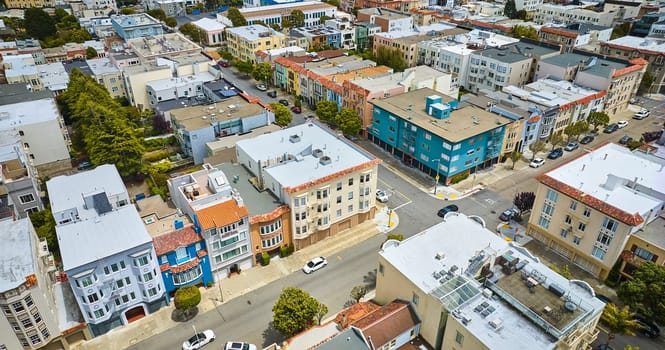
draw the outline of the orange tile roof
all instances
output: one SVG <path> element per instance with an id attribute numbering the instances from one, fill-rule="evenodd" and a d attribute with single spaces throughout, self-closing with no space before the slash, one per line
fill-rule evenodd
<path id="1" fill-rule="evenodd" d="M 335 317 L 334 322 L 344 329 L 349 325 L 364 317 L 380 308 L 380 306 L 374 303 L 370 302 L 360 302 L 353 305 L 339 312 Z"/>
<path id="2" fill-rule="evenodd" d="M 618 49 L 631 52 L 634 51 L 647 55 L 665 55 L 665 52 L 654 51 L 652 50 L 641 49 L 633 47 L 615 44 L 616 43 L 606 42 L 601 42 L 601 46 L 608 46 L 615 49 Z"/>
<path id="3" fill-rule="evenodd" d="M 189 246 L 204 239 L 199 234 L 195 232 L 193 225 L 188 225 L 187 227 L 153 238 L 153 243 L 157 256 L 159 256 L 175 250 L 181 246 Z"/>
<path id="4" fill-rule="evenodd" d="M 403 333 L 412 328 L 420 322 L 416 314 L 412 312 L 408 302 L 401 300 L 396 300 L 370 313 L 364 317 L 350 324 L 362 330 L 367 337 L 371 337 L 373 343 L 377 346 L 382 346 L 392 340 L 396 336 Z"/>
<path id="5" fill-rule="evenodd" d="M 171 267 L 171 272 L 174 273 L 178 273 L 189 270 L 199 265 L 199 258 L 195 258 L 183 264 L 176 266 Z"/>
<path id="6" fill-rule="evenodd" d="M 239 221 L 243 217 L 248 216 L 248 210 L 246 206 L 238 206 L 237 202 L 233 199 L 230 199 L 223 202 L 215 204 L 205 208 L 195 211 L 202 229 L 206 230 L 215 227 L 222 227 Z"/>
<path id="7" fill-rule="evenodd" d="M 252 216 L 250 219 L 250 224 L 252 224 L 271 221 L 281 216 L 282 214 L 290 211 L 290 207 L 287 205 L 282 205 L 271 212 Z"/>
<path id="8" fill-rule="evenodd" d="M 554 34 L 561 36 L 572 38 L 576 38 L 578 35 L 577 33 L 552 27 L 541 27 L 540 31 L 543 32 Z"/>
<path id="9" fill-rule="evenodd" d="M 345 176 L 352 173 L 368 168 L 372 166 L 381 164 L 382 160 L 378 158 L 372 160 L 358 165 L 329 175 L 318 179 L 314 181 L 304 183 L 294 187 L 283 187 L 284 191 L 288 193 L 295 193 L 314 186 L 331 181 L 334 179 Z"/>

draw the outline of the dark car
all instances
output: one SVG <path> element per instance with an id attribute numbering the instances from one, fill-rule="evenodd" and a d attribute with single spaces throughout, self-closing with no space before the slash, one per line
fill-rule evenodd
<path id="1" fill-rule="evenodd" d="M 293 106 L 291 109 L 292 112 L 298 114 L 302 112 L 301 107 L 297 106 Z"/>
<path id="2" fill-rule="evenodd" d="M 614 348 L 612 348 L 612 347 L 605 344 L 600 344 L 597 348 L 597 350 L 614 350 Z"/>
<path id="3" fill-rule="evenodd" d="M 632 141 L 633 139 L 633 138 L 627 135 L 624 135 L 619 141 L 619 143 L 624 145 Z"/>
<path id="4" fill-rule="evenodd" d="M 499 217 L 500 220 L 506 222 L 510 221 L 512 218 L 513 217 L 517 215 L 517 211 L 515 209 L 509 208 L 511 209 L 507 209 L 502 212 Z"/>
<path id="5" fill-rule="evenodd" d="M 579 143 L 575 141 L 572 141 L 566 145 L 564 149 L 567 151 L 573 151 L 579 148 Z"/>
<path id="6" fill-rule="evenodd" d="M 85 170 L 93 167 L 93 164 L 89 161 L 84 161 L 80 163 L 79 163 L 77 168 L 80 170 Z"/>
<path id="7" fill-rule="evenodd" d="M 218 65 L 221 67 L 229 67 L 229 63 L 225 61 L 222 60 L 218 62 Z"/>
<path id="8" fill-rule="evenodd" d="M 645 317 L 637 315 L 634 319 L 641 327 L 637 330 L 644 335 L 651 338 L 655 338 L 660 335 L 660 331 L 659 327 L 652 322 L 646 319 Z"/>
<path id="9" fill-rule="evenodd" d="M 588 135 L 581 139 L 580 144 L 587 144 L 593 142 L 595 138 L 592 136 Z"/>
<path id="10" fill-rule="evenodd" d="M 281 100 L 277 101 L 281 104 L 285 106 L 289 106 L 289 104 L 288 100 L 282 99 Z"/>
<path id="11" fill-rule="evenodd" d="M 619 129 L 619 127 L 616 123 L 612 123 L 612 124 L 607 125 L 603 132 L 606 133 L 612 133 Z"/>
<path id="12" fill-rule="evenodd" d="M 452 212 L 456 212 L 459 210 L 458 206 L 452 204 L 440 209 L 437 213 L 437 215 L 440 217 L 444 217 L 447 213 Z"/>
<path id="13" fill-rule="evenodd" d="M 563 149 L 559 147 L 560 148 L 556 148 L 549 153 L 548 156 L 549 159 L 556 159 L 562 156 L 563 154 Z"/>
<path id="14" fill-rule="evenodd" d="M 268 94 L 267 95 L 272 98 L 276 98 L 277 94 L 277 92 L 275 91 L 270 91 L 266 93 Z"/>

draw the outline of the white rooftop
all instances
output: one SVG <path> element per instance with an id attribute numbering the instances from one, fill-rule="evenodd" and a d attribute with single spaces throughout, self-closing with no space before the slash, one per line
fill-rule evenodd
<path id="1" fill-rule="evenodd" d="M 192 22 L 192 24 L 206 31 L 212 31 L 223 30 L 227 27 L 226 26 L 215 20 L 208 18 L 201 18 L 201 19 L 194 22 Z"/>
<path id="2" fill-rule="evenodd" d="M 60 62 L 45 64 L 36 66 L 39 71 L 39 75 L 42 82 L 45 87 L 52 91 L 61 91 L 66 89 L 69 82 L 69 76 L 65 69 L 64 65 Z"/>
<path id="3" fill-rule="evenodd" d="M 476 29 L 464 34 L 459 34 L 454 37 L 454 40 L 457 42 L 467 44 L 475 43 L 480 44 L 484 44 L 491 47 L 497 47 L 502 46 L 513 43 L 517 42 L 520 40 L 511 37 L 490 32 Z"/>
<path id="4" fill-rule="evenodd" d="M 243 15 L 250 15 L 255 12 L 284 9 L 286 12 L 291 13 L 287 9 L 295 8 L 304 7 L 315 5 L 328 5 L 319 1 L 302 1 L 304 2 L 280 4 L 263 6 L 250 8 L 244 7 L 239 9 Z M 302 8 L 302 10 L 306 13 L 309 11 L 313 11 L 312 9 Z M 335 6 L 329 5 L 330 8 Z"/>
<path id="5" fill-rule="evenodd" d="M 293 187 L 328 176 L 347 169 L 372 161 L 376 158 L 350 142 L 345 138 L 336 134 L 331 130 L 315 122 L 307 123 L 248 139 L 238 141 L 236 147 L 243 150 L 253 160 L 260 160 L 264 163 L 287 154 L 291 155 L 297 159 L 266 167 L 264 171 L 285 187 Z M 322 165 L 319 158 L 312 156 L 312 150 L 323 150 L 323 156 L 329 156 L 331 161 L 328 165 Z M 291 142 L 292 137 L 300 138 L 298 142 Z"/>
<path id="6" fill-rule="evenodd" d="M 661 206 L 664 200 L 656 198 L 665 196 L 665 171 L 664 166 L 658 163 L 633 154 L 626 148 L 616 144 L 609 143 L 545 174 L 550 177 L 604 202 L 631 215 L 637 213 L 646 218 L 650 216 L 649 212 L 653 209 Z M 635 189 L 628 188 L 634 186 L 634 181 L 638 182 Z M 645 193 L 653 191 L 653 196 Z"/>
<path id="7" fill-rule="evenodd" d="M 269 33 L 268 36 L 270 37 L 275 36 L 279 36 L 285 38 L 285 34 L 276 31 L 270 28 L 266 27 L 262 25 L 255 24 L 253 25 L 244 26 L 240 27 L 226 28 L 226 31 L 233 33 L 246 40 L 251 41 L 255 41 L 265 37 L 260 36 L 260 34 Z M 267 5 L 263 7 L 268 7 Z"/>
<path id="8" fill-rule="evenodd" d="M 5 76 L 9 78 L 10 77 L 19 77 L 25 75 L 32 75 L 37 74 L 37 69 L 35 65 L 34 59 L 31 54 L 22 54 L 18 55 L 7 55 L 3 57 L 3 64 L 5 67 Z"/>
<path id="9" fill-rule="evenodd" d="M 200 83 L 200 84 L 211 81 L 215 80 L 215 77 L 211 73 L 207 72 L 202 72 L 197 74 L 192 75 L 188 75 L 175 78 L 168 78 L 150 81 L 145 84 L 156 91 L 158 91 L 179 87 L 186 86 L 189 84 Z"/>
<path id="10" fill-rule="evenodd" d="M 33 238 L 36 238 L 30 219 L 24 218 L 16 221 L 8 220 L 0 221 L 0 254 L 0 293 L 13 289 L 26 282 L 25 277 L 35 273 L 35 261 L 36 247 L 33 247 Z"/>
<path id="11" fill-rule="evenodd" d="M 298 53 L 302 53 L 306 52 L 306 50 L 298 46 L 288 46 L 288 47 L 273 49 L 267 50 L 263 50 L 269 55 L 267 56 L 274 57 L 279 56 L 283 54 L 294 53 L 294 54 Z"/>
<path id="12" fill-rule="evenodd" d="M 79 215 L 86 211 L 82 209 L 84 206 L 83 193 L 91 193 L 103 190 L 109 196 L 127 192 L 125 187 L 115 165 L 105 164 L 99 166 L 94 169 L 67 176 L 58 176 L 51 179 L 46 183 L 52 212 L 54 213 L 73 208 L 79 208 Z M 94 208 L 89 210 L 95 212 Z"/>
<path id="13" fill-rule="evenodd" d="M 405 69 L 403 72 L 397 72 L 382 76 L 353 80 L 352 83 L 369 91 L 370 92 L 378 92 L 390 89 L 402 85 L 406 86 L 406 90 L 407 92 L 409 85 L 403 81 L 413 75 L 413 80 L 416 82 L 433 79 L 450 74 L 435 69 L 424 65 L 414 67 Z"/>
<path id="14" fill-rule="evenodd" d="M 150 243 L 152 239 L 148 233 L 134 205 L 127 205 L 102 215 L 69 224 L 61 225 L 56 228 L 64 272 L 98 260 L 101 258 L 115 255 L 144 244 Z"/>
<path id="15" fill-rule="evenodd" d="M 54 98 L 46 98 L 44 99 L 36 100 L 4 105 L 0 105 L 0 130 L 13 129 L 21 126 L 22 125 L 28 125 L 46 122 L 58 118 L 58 112 Z"/>
<path id="16" fill-rule="evenodd" d="M 449 213 L 442 222 L 423 231 L 401 242 L 395 241 L 386 242 L 379 253 L 384 258 L 422 291 L 438 298 L 445 308 L 458 319 L 462 317 L 472 320 L 464 326 L 488 348 L 493 350 L 534 349 L 555 349 L 556 341 L 544 328 L 537 325 L 538 319 L 533 320 L 504 298 L 497 300 L 485 297 L 481 292 L 484 287 L 474 278 L 482 266 L 501 256 L 508 256 L 519 259 L 524 271 L 535 271 L 544 278 L 547 284 L 555 284 L 563 289 L 577 303 L 581 311 L 574 320 L 561 327 L 566 329 L 573 326 L 583 317 L 589 313 L 600 313 L 605 304 L 596 298 L 588 284 L 569 281 L 543 264 L 525 249 L 513 243 L 509 243 L 471 218 L 461 213 Z M 484 301 L 495 309 L 488 315 L 482 316 L 473 309 Z M 501 320 L 504 329 L 496 331 L 488 325 L 490 320 Z M 499 279 L 508 277 L 500 272 L 500 266 L 496 265 L 492 270 Z M 519 300 L 520 295 L 509 295 Z M 543 293 L 551 293 L 546 290 L 539 290 Z M 504 292 L 511 293 L 507 288 Z"/>
<path id="17" fill-rule="evenodd" d="M 633 36 L 626 36 L 611 40 L 606 43 L 624 46 L 642 50 L 647 50 L 659 52 L 665 52 L 665 40 L 661 39 L 650 38 L 646 38 Z"/>
<path id="18" fill-rule="evenodd" d="M 95 76 L 109 74 L 119 73 L 119 69 L 110 62 L 112 61 L 108 58 L 99 58 L 97 59 L 91 59 L 86 61 L 91 71 Z"/>

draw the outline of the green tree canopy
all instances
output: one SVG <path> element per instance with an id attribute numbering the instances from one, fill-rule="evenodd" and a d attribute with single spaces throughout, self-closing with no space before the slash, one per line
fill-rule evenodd
<path id="1" fill-rule="evenodd" d="M 564 128 L 564 133 L 567 137 L 569 142 L 572 138 L 576 138 L 580 135 L 586 132 L 589 128 L 589 123 L 581 120 L 569 125 Z"/>
<path id="2" fill-rule="evenodd" d="M 558 145 L 562 143 L 563 141 L 563 137 L 560 133 L 556 133 L 551 135 L 548 141 L 552 146 L 552 151 Z"/>
<path id="3" fill-rule="evenodd" d="M 366 295 L 367 291 L 366 287 L 362 285 L 358 285 L 353 287 L 350 293 L 350 297 L 357 303 Z"/>
<path id="4" fill-rule="evenodd" d="M 201 294 L 199 288 L 196 286 L 188 286 L 177 289 L 175 294 L 174 301 L 175 308 L 182 311 L 187 314 L 200 303 L 201 299 Z"/>
<path id="5" fill-rule="evenodd" d="M 24 24 L 26 32 L 31 36 L 38 39 L 43 40 L 50 36 L 52 36 L 56 34 L 55 20 L 43 10 L 39 8 L 27 8 L 24 13 Z"/>
<path id="6" fill-rule="evenodd" d="M 54 12 L 56 22 L 58 22 L 62 21 L 63 18 L 69 15 L 69 13 L 65 10 L 62 8 L 56 8 Z M 1 0 L 0 2 L 1 4 Z"/>
<path id="7" fill-rule="evenodd" d="M 285 287 L 277 300 L 272 309 L 273 313 L 273 325 L 279 332 L 288 337 L 292 336 L 312 326 L 313 322 L 319 311 L 319 302 L 304 290 L 294 287 Z"/>
<path id="8" fill-rule="evenodd" d="M 119 12 L 124 15 L 131 15 L 136 13 L 136 11 L 132 8 L 124 8 Z"/>
<path id="9" fill-rule="evenodd" d="M 316 316 L 317 320 L 317 324 L 319 324 L 320 326 L 323 317 L 329 312 L 327 305 L 323 304 L 324 303 L 319 302 L 317 308 Z"/>
<path id="10" fill-rule="evenodd" d="M 338 113 L 338 108 L 337 104 L 331 101 L 323 100 L 318 102 L 316 106 L 316 114 L 321 121 L 328 123 L 334 123 L 336 117 Z"/>
<path id="11" fill-rule="evenodd" d="M 357 114 L 354 110 L 346 108 L 342 108 L 341 112 L 335 116 L 335 122 L 345 136 L 354 136 L 358 135 L 362 127 L 362 124 Z"/>
<path id="12" fill-rule="evenodd" d="M 160 21 L 165 21 L 167 17 L 164 11 L 160 8 L 156 8 L 154 9 L 148 10 L 146 13 L 156 19 Z"/>
<path id="13" fill-rule="evenodd" d="M 238 60 L 235 64 L 235 65 L 239 72 L 244 74 L 245 75 L 251 75 L 254 69 L 254 65 L 248 61 L 244 61 Z"/>
<path id="14" fill-rule="evenodd" d="M 177 27 L 177 20 L 173 17 L 168 17 L 165 19 L 165 23 L 168 27 L 173 28 Z"/>
<path id="15" fill-rule="evenodd" d="M 247 25 L 247 21 L 240 11 L 235 7 L 230 7 L 227 13 L 227 17 L 232 23 L 234 27 L 246 26 Z"/>
<path id="16" fill-rule="evenodd" d="M 271 63 L 263 62 L 256 65 L 253 70 L 252 73 L 253 78 L 258 81 L 262 81 L 266 83 L 270 82 L 269 81 L 272 76 L 272 66 L 269 64 Z"/>
<path id="17" fill-rule="evenodd" d="M 509 18 L 514 19 L 518 18 L 517 16 L 517 12 L 516 5 L 514 0 L 507 0 L 504 7 L 504 15 Z"/>
<path id="18" fill-rule="evenodd" d="M 644 262 L 634 271 L 632 280 L 628 280 L 622 283 L 619 288 L 617 294 L 620 300 L 634 310 L 660 324 L 665 324 L 665 267 L 649 262 Z"/>
<path id="19" fill-rule="evenodd" d="M 532 152 L 532 161 L 536 158 L 537 154 L 545 149 L 546 145 L 544 142 L 540 141 L 536 141 L 528 145 L 529 150 Z"/>
<path id="20" fill-rule="evenodd" d="M 65 30 L 80 29 L 80 25 L 78 19 L 78 18 L 73 15 L 67 15 L 62 18 L 57 22 L 56 27 L 59 30 Z"/>
<path id="21" fill-rule="evenodd" d="M 290 110 L 285 106 L 279 103 L 271 103 L 270 105 L 274 112 L 275 116 L 275 124 L 284 127 L 290 124 L 292 120 L 292 116 Z"/>
<path id="22" fill-rule="evenodd" d="M 52 213 L 50 207 L 48 207 L 41 211 L 30 213 L 29 216 L 33 226 L 34 227 L 38 237 L 46 239 L 48 246 L 50 251 L 55 252 L 59 252 L 58 240 L 56 235 L 55 224 Z"/>
<path id="23" fill-rule="evenodd" d="M 510 33 L 514 38 L 521 38 L 523 37 L 535 40 L 538 40 L 538 33 L 536 29 L 532 27 L 528 26 L 517 25 L 513 27 L 512 26 Z"/>
<path id="24" fill-rule="evenodd" d="M 185 23 L 179 27 L 180 32 L 185 35 L 189 37 L 192 41 L 196 42 L 200 42 L 202 38 L 202 36 L 201 31 L 197 27 L 190 23 Z"/>
<path id="25" fill-rule="evenodd" d="M 522 153 L 516 150 L 515 150 L 510 154 L 510 158 L 512 162 L 512 166 L 511 169 L 514 170 L 515 165 L 517 161 L 519 161 L 522 157 Z"/>
<path id="26" fill-rule="evenodd" d="M 648 93 L 655 80 L 654 76 L 651 72 L 647 70 L 642 77 L 642 79 L 639 86 L 638 91 L 639 94 L 643 94 Z"/>
<path id="27" fill-rule="evenodd" d="M 98 55 L 97 51 L 92 47 L 87 47 L 86 50 L 86 59 L 93 59 L 97 57 Z"/>
<path id="28" fill-rule="evenodd" d="M 639 329 L 640 325 L 634 318 L 635 314 L 631 312 L 629 306 L 627 305 L 621 308 L 612 303 L 608 303 L 605 307 L 601 316 L 600 322 L 604 325 L 608 331 L 608 338 L 606 344 L 608 347 L 616 335 L 635 336 L 635 330 Z"/>
<path id="29" fill-rule="evenodd" d="M 82 43 L 88 40 L 91 40 L 92 38 L 91 34 L 86 30 L 84 29 L 75 29 L 68 31 L 68 32 L 66 36 L 68 39 L 68 41 L 79 43 Z"/>
<path id="30" fill-rule="evenodd" d="M 610 116 L 603 112 L 600 112 L 592 111 L 587 118 L 587 122 L 594 127 L 594 130 L 597 130 L 599 125 L 604 126 L 608 124 L 610 120 Z"/>
<path id="31" fill-rule="evenodd" d="M 383 46 L 379 46 L 376 50 L 376 59 L 377 65 L 383 65 L 387 66 L 391 68 L 396 72 L 400 72 L 407 68 L 407 65 L 403 57 L 402 51 L 398 48 L 390 48 Z"/>
<path id="32" fill-rule="evenodd" d="M 294 27 L 298 28 L 299 27 L 304 27 L 305 25 L 305 16 L 302 10 L 296 9 L 291 12 L 291 16 L 292 22 Z"/>

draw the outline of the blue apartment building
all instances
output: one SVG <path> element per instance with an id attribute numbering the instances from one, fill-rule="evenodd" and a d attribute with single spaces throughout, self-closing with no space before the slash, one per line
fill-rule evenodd
<path id="1" fill-rule="evenodd" d="M 512 120 L 489 112 L 477 107 L 469 105 L 461 106 L 458 101 L 439 94 L 433 89 L 424 88 L 402 94 L 372 101 L 374 105 L 372 123 L 368 130 L 368 138 L 376 144 L 400 158 L 403 162 L 432 176 L 440 183 L 450 184 L 455 177 L 473 173 L 477 170 L 489 167 L 497 163 L 500 155 L 506 127 Z"/>
<path id="2" fill-rule="evenodd" d="M 164 34 L 163 28 L 160 22 L 156 19 L 147 14 L 142 13 L 140 14 L 111 16 L 111 24 L 119 36 L 126 40 L 150 36 L 159 36 Z"/>
<path id="3" fill-rule="evenodd" d="M 207 252 L 204 239 L 200 234 L 196 232 L 194 225 L 183 226 L 183 221 L 175 220 L 175 231 L 153 238 L 153 242 L 157 256 L 167 297 L 169 299 L 174 296 L 176 290 L 179 288 L 192 285 L 207 285 L 214 282 L 210 264 L 210 259 Z"/>

